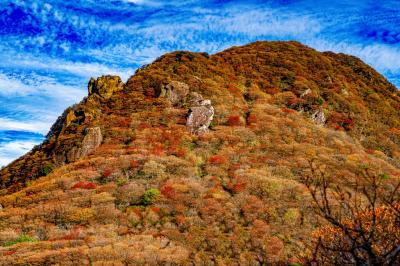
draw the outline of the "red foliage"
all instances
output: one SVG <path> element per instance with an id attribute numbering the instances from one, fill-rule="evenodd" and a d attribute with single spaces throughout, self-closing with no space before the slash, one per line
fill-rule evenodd
<path id="1" fill-rule="evenodd" d="M 256 115 L 252 114 L 250 114 L 247 118 L 247 124 L 249 124 L 249 125 L 257 123 L 257 119 Z"/>
<path id="2" fill-rule="evenodd" d="M 347 118 L 343 120 L 342 123 L 343 129 L 344 127 L 347 131 L 348 130 L 352 129 L 354 122 L 352 119 L 348 118 Z"/>
<path id="3" fill-rule="evenodd" d="M 400 128 L 391 128 L 390 131 L 392 133 L 400 135 Z"/>
<path id="4" fill-rule="evenodd" d="M 182 157 L 181 158 L 185 156 L 186 154 L 186 152 L 182 149 L 178 147 L 171 147 L 169 153 L 172 155 L 174 155 L 178 157 Z"/>
<path id="5" fill-rule="evenodd" d="M 283 111 L 281 112 L 288 113 L 296 113 L 296 110 L 290 109 L 285 107 L 281 109 Z"/>
<path id="6" fill-rule="evenodd" d="M 69 234 L 59 237 L 50 238 L 49 241 L 66 240 L 74 240 L 78 238 L 80 234 L 80 231 L 76 230 L 74 230 L 69 233 Z"/>
<path id="7" fill-rule="evenodd" d="M 232 188 L 233 192 L 237 193 L 242 191 L 245 190 L 246 186 L 246 183 L 242 182 L 243 183 L 237 183 L 232 186 Z"/>
<path id="8" fill-rule="evenodd" d="M 181 214 L 185 212 L 186 210 L 186 206 L 184 204 L 180 203 L 175 203 L 177 204 L 173 204 L 173 212 L 175 213 L 179 213 Z"/>
<path id="9" fill-rule="evenodd" d="M 352 129 L 354 125 L 354 120 L 350 118 L 346 117 L 347 115 L 340 113 L 332 111 L 330 114 L 330 116 L 329 120 L 333 123 L 333 127 L 337 130 L 342 128 L 348 131 Z"/>
<path id="10" fill-rule="evenodd" d="M 133 207 L 132 212 L 141 217 L 142 216 L 141 209 L 139 208 L 134 208 Z"/>
<path id="11" fill-rule="evenodd" d="M 218 165 L 226 163 L 226 159 L 223 157 L 218 155 L 215 155 L 211 156 L 208 160 L 209 163 L 211 164 Z"/>
<path id="12" fill-rule="evenodd" d="M 77 183 L 70 189 L 95 189 L 97 187 L 95 183 L 91 182 L 81 181 Z"/>
<path id="13" fill-rule="evenodd" d="M 183 215 L 180 215 L 176 216 L 175 220 L 178 225 L 181 225 L 185 223 L 186 219 Z"/>
<path id="14" fill-rule="evenodd" d="M 108 168 L 106 169 L 105 169 L 103 173 L 103 177 L 107 177 L 106 178 L 111 176 L 112 174 L 112 170 Z"/>
<path id="15" fill-rule="evenodd" d="M 132 169 L 137 168 L 140 166 L 140 162 L 136 160 L 132 160 L 130 163 L 130 166 Z"/>
<path id="16" fill-rule="evenodd" d="M 268 224 L 264 221 L 263 220 L 255 219 L 253 222 L 253 226 L 251 231 L 253 235 L 260 237 L 261 236 L 265 236 L 269 234 L 270 232 L 270 228 Z"/>
<path id="17" fill-rule="evenodd" d="M 276 88 L 266 88 L 265 91 L 268 95 L 269 94 L 273 95 L 280 92 L 280 90 Z"/>
<path id="18" fill-rule="evenodd" d="M 342 127 L 340 125 L 336 124 L 335 126 L 334 124 L 334 129 L 336 130 L 340 130 Z"/>
<path id="19" fill-rule="evenodd" d="M 368 149 L 367 148 L 366 153 L 370 154 L 374 154 L 375 152 L 376 151 L 372 149 Z"/>
<path id="20" fill-rule="evenodd" d="M 118 123 L 119 126 L 122 127 L 129 127 L 131 123 L 131 118 L 127 117 L 120 119 Z"/>
<path id="21" fill-rule="evenodd" d="M 158 156 L 160 156 L 164 155 L 164 149 L 162 144 L 154 144 L 151 150 L 151 154 Z"/>
<path id="22" fill-rule="evenodd" d="M 161 212 L 161 208 L 157 207 L 152 207 L 151 210 L 156 213 L 157 213 L 157 214 Z"/>
<path id="23" fill-rule="evenodd" d="M 80 233 L 79 231 L 72 231 L 71 233 L 66 235 L 61 238 L 64 240 L 73 240 L 78 238 Z"/>
<path id="24" fill-rule="evenodd" d="M 149 128 L 151 128 L 151 125 L 145 122 L 141 122 L 138 126 L 139 131 L 140 130 L 143 130 Z"/>
<path id="25" fill-rule="evenodd" d="M 264 204 L 258 197 L 254 196 L 249 196 L 247 199 L 245 204 L 241 208 L 243 212 L 245 219 L 249 221 L 253 221 L 254 220 L 264 213 L 265 213 L 266 206 Z"/>
<path id="26" fill-rule="evenodd" d="M 239 116 L 235 115 L 231 115 L 230 117 L 229 115 L 228 121 L 228 125 L 233 126 L 239 126 L 241 125 L 241 121 Z"/>
<path id="27" fill-rule="evenodd" d="M 168 198 L 170 198 L 174 195 L 174 191 L 175 192 L 173 187 L 169 185 L 166 185 L 162 187 L 160 193 L 161 191 L 161 194 Z"/>
<path id="28" fill-rule="evenodd" d="M 14 254 L 17 252 L 15 251 L 9 250 L 11 251 L 7 251 L 3 254 L 6 256 L 9 256 Z"/>
<path id="29" fill-rule="evenodd" d="M 241 96 L 242 94 L 240 90 L 233 84 L 228 84 L 227 88 L 230 92 L 236 96 Z"/>
<path id="30" fill-rule="evenodd" d="M 245 190 L 246 186 L 246 183 L 244 182 L 236 182 L 236 183 L 229 181 L 231 182 L 228 182 L 227 186 L 232 192 L 237 193 L 238 193 Z"/>
<path id="31" fill-rule="evenodd" d="M 302 99 L 297 97 L 291 97 L 287 102 L 288 106 L 295 107 L 305 102 L 306 101 Z"/>

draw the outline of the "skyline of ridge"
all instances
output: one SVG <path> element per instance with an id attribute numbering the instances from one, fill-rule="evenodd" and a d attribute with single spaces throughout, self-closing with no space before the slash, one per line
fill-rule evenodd
<path id="1" fill-rule="evenodd" d="M 240 45 L 260 40 L 296 40 L 320 51 L 342 52 L 357 56 L 376 69 L 398 87 L 400 83 L 400 8 L 396 8 L 396 1 L 390 0 L 378 4 L 372 1 L 323 1 L 316 5 L 309 1 L 184 1 L 168 1 L 124 0 L 98 1 L 67 1 L 53 0 L 44 4 L 39 1 L 21 1 L 5 0 L 0 10 L 0 105 L 0 166 L 5 165 L 25 153 L 36 144 L 40 143 L 52 124 L 65 108 L 81 100 L 87 93 L 87 83 L 90 77 L 95 77 L 105 74 L 118 74 L 125 82 L 140 65 L 149 63 L 166 52 L 177 50 L 214 53 L 235 45 Z"/>

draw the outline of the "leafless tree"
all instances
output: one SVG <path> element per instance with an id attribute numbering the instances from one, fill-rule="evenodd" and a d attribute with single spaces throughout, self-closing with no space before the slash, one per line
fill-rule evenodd
<path id="1" fill-rule="evenodd" d="M 304 182 L 309 190 L 315 204 L 317 213 L 326 221 L 314 235 L 314 245 L 310 260 L 311 265 L 400 265 L 400 205 L 399 201 L 400 195 L 400 182 L 396 181 L 388 175 L 379 173 L 367 165 L 361 167 L 355 176 L 340 180 L 332 176 L 327 176 L 326 171 L 316 165 L 314 161 L 310 161 L 310 171 L 303 175 Z"/>

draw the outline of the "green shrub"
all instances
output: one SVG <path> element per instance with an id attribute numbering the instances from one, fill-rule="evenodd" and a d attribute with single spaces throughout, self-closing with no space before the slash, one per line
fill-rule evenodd
<path id="1" fill-rule="evenodd" d="M 145 205 L 149 205 L 153 203 L 155 199 L 159 196 L 160 192 L 158 189 L 153 188 L 148 190 L 144 193 L 144 194 L 142 198 L 142 204 Z"/>
<path id="2" fill-rule="evenodd" d="M 383 173 L 379 175 L 383 180 L 387 180 L 391 178 L 390 175 L 387 174 L 387 173 Z"/>
<path id="3" fill-rule="evenodd" d="M 120 187 L 128 183 L 128 179 L 124 178 L 119 178 L 116 182 L 117 186 Z"/>
<path id="4" fill-rule="evenodd" d="M 53 171 L 54 167 L 52 164 L 49 164 L 45 165 L 43 168 L 42 166 L 41 173 L 43 175 L 47 175 L 51 172 Z"/>
<path id="5" fill-rule="evenodd" d="M 32 237 L 28 235 L 23 234 L 21 235 L 16 239 L 12 241 L 9 241 L 4 244 L 4 246 L 11 246 L 19 243 L 28 242 L 34 242 L 38 241 L 37 239 Z"/>

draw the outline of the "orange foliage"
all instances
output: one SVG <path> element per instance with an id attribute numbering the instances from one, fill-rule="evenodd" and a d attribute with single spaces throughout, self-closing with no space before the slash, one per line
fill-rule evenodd
<path id="1" fill-rule="evenodd" d="M 371 236 L 370 243 L 374 243 L 371 246 L 375 255 L 379 258 L 385 258 L 387 252 L 395 249 L 399 242 L 400 238 L 400 228 L 398 223 L 400 204 L 396 204 L 393 208 L 385 206 L 358 214 L 357 219 L 361 220 L 365 234 Z M 342 222 L 346 227 L 347 232 L 344 232 L 341 228 L 330 225 L 324 226 L 313 233 L 313 237 L 315 242 L 322 247 L 318 252 L 316 259 L 319 263 L 326 264 L 334 264 L 340 262 L 351 261 L 351 256 L 344 257 L 342 253 L 336 252 L 334 250 L 350 250 L 355 245 L 349 238 L 360 239 L 359 230 L 359 224 L 349 219 L 347 219 Z M 400 255 L 395 260 L 395 264 L 400 262 Z M 386 261 L 388 262 L 393 258 L 389 257 Z M 379 265 L 383 265 L 385 261 L 381 261 Z M 377 219 L 371 219 L 374 215 Z"/>
<path id="2" fill-rule="evenodd" d="M 239 116 L 235 115 L 232 115 L 228 117 L 228 125 L 233 126 L 240 126 L 241 124 L 241 120 Z"/>
<path id="3" fill-rule="evenodd" d="M 72 186 L 71 189 L 96 189 L 96 187 L 97 187 L 95 183 L 83 181 L 81 181 L 77 183 Z"/>
<path id="4" fill-rule="evenodd" d="M 162 187 L 160 191 L 164 196 L 169 198 L 173 196 L 174 194 L 174 189 L 173 187 L 169 185 L 166 185 Z"/>
<path id="5" fill-rule="evenodd" d="M 218 165 L 227 163 L 226 162 L 226 158 L 225 158 L 222 156 L 216 155 L 212 155 L 214 156 L 209 157 L 208 162 L 211 164 Z"/>
<path id="6" fill-rule="evenodd" d="M 368 164 L 385 172 L 384 178 L 390 181 L 399 179 L 398 159 L 400 155 L 399 93 L 383 77 L 354 57 L 326 52 L 321 53 L 295 42 L 258 42 L 241 47 L 235 47 L 211 56 L 203 53 L 177 52 L 167 54 L 137 71 L 124 86 L 124 90 L 113 94 L 108 100 L 90 96 L 69 110 L 73 121 L 61 118 L 45 141 L 26 155 L 0 171 L 0 256 L 5 265 L 55 262 L 59 264 L 100 265 L 194 265 L 287 265 L 287 260 L 301 255 L 312 231 L 319 225 L 299 174 L 307 170 L 307 159 L 313 158 L 330 165 L 323 171 L 333 176 L 335 185 L 347 183 L 346 176 L 356 175 L 358 164 Z M 190 134 L 186 126 L 191 94 L 196 93 L 211 101 L 215 114 L 209 132 L 199 136 Z M 99 126 L 104 140 L 99 147 L 76 161 L 66 158 L 80 150 L 87 128 Z M 172 81 L 185 82 L 190 92 L 180 104 L 171 104 L 165 94 L 166 84 Z M 35 241 L 25 243 L 14 253 L 16 247 L 4 245 L 13 242 L 23 233 L 33 237 Z M 322 108 L 327 119 L 325 125 L 317 126 L 309 117 Z M 157 196 L 159 188 L 160 195 L 143 203 L 150 190 Z M 55 164 L 52 173 L 47 172 L 49 164 Z M 85 225 L 74 231 L 73 225 Z"/>

